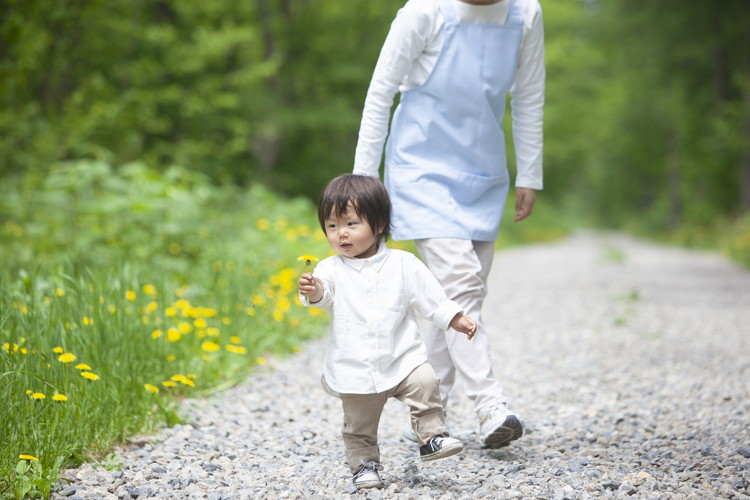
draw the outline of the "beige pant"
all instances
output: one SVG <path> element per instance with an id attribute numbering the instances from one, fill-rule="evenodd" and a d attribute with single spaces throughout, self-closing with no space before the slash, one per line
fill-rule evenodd
<path id="1" fill-rule="evenodd" d="M 410 407 L 412 425 L 421 445 L 433 437 L 446 432 L 444 409 L 441 404 L 438 380 L 433 369 L 427 362 L 415 368 L 401 383 L 391 389 L 377 394 L 339 394 L 344 412 L 344 421 L 342 432 L 346 450 L 347 461 L 354 474 L 365 460 L 380 463 L 380 457 L 377 436 L 381 414 L 387 400 L 392 396 Z"/>
<path id="2" fill-rule="evenodd" d="M 440 389 L 443 405 L 447 408 L 448 397 L 453 387 L 457 372 L 461 378 L 463 390 L 474 403 L 475 412 L 480 413 L 496 403 L 507 404 L 502 388 L 493 373 L 489 336 L 481 317 L 482 306 L 487 292 L 486 285 L 494 254 L 494 243 L 448 238 L 415 240 L 415 244 L 422 259 L 443 287 L 448 297 L 458 303 L 464 310 L 464 314 L 477 321 L 477 332 L 471 341 L 452 330 L 445 332 L 430 323 L 420 322 L 420 334 L 427 347 L 429 361 L 440 380 Z"/>

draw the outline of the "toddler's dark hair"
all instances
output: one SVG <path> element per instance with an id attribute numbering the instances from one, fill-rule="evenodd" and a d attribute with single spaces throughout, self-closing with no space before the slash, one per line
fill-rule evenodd
<path id="1" fill-rule="evenodd" d="M 343 174 L 331 180 L 322 192 L 318 205 L 318 219 L 322 229 L 326 232 L 325 221 L 332 213 L 339 216 L 345 213 L 350 201 L 358 216 L 366 220 L 377 236 L 378 242 L 382 239 L 387 241 L 390 236 L 391 228 L 391 202 L 385 187 L 377 177 L 355 174 Z M 377 234 L 379 230 L 382 230 L 381 234 Z"/>

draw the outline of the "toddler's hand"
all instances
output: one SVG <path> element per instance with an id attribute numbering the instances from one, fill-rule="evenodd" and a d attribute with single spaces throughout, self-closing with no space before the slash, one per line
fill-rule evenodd
<path id="1" fill-rule="evenodd" d="M 304 296 L 309 296 L 315 294 L 317 289 L 316 282 L 311 273 L 303 273 L 300 277 L 298 285 L 298 289 L 300 294 Z"/>
<path id="2" fill-rule="evenodd" d="M 455 330 L 466 335 L 468 340 L 471 340 L 476 332 L 477 325 L 475 321 L 469 317 L 457 314 L 451 322 L 450 326 Z"/>

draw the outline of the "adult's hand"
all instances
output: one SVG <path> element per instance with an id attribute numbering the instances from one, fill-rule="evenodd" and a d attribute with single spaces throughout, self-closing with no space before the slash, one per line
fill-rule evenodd
<path id="1" fill-rule="evenodd" d="M 516 188 L 515 213 L 514 222 L 519 222 L 525 219 L 531 215 L 536 199 L 536 191 L 528 188 Z"/>

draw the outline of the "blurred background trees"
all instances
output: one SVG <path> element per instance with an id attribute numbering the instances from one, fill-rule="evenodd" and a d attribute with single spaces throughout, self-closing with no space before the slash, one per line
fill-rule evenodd
<path id="1" fill-rule="evenodd" d="M 314 198 L 329 177 L 351 169 L 361 110 L 370 77 L 389 24 L 404 0 L 268 0 L 203 2 L 122 0 L 0 0 L 0 177 L 44 171 L 57 161 L 97 158 L 117 167 L 138 160 L 160 170 L 177 165 L 209 175 L 216 183 L 265 184 L 280 193 Z M 542 0 L 546 25 L 548 84 L 545 124 L 545 200 L 579 211 L 596 224 L 615 227 L 630 225 L 653 232 L 714 225 L 719 221 L 735 220 L 750 211 L 750 1 L 742 0 L 705 1 Z"/>

